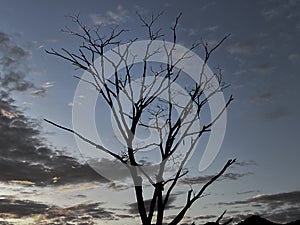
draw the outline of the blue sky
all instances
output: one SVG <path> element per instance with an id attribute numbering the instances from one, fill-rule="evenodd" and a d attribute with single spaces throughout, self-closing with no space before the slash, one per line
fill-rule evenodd
<path id="1" fill-rule="evenodd" d="M 91 1 L 87 2 L 79 1 L 9 1 L 3 0 L 0 9 L 0 81 L 1 103 L 0 126 L 1 134 L 0 145 L 1 157 L 0 166 L 4 172 L 0 174 L 3 213 L 0 206 L 0 220 L 12 221 L 16 224 L 26 221 L 35 220 L 41 224 L 47 220 L 63 218 L 74 221 L 78 219 L 73 216 L 82 212 L 97 224 L 110 224 L 139 223 L 136 217 L 126 217 L 134 199 L 132 191 L 125 183 L 120 182 L 110 183 L 99 176 L 86 165 L 75 143 L 73 136 L 46 124 L 42 120 L 47 118 L 69 127 L 72 127 L 72 101 L 78 81 L 72 75 L 82 75 L 67 63 L 45 53 L 45 49 L 57 49 L 64 48 L 76 50 L 80 41 L 60 31 L 66 26 L 77 29 L 67 16 L 79 14 L 85 24 L 104 24 L 104 31 L 116 25 L 129 30 L 128 37 L 145 37 L 145 33 L 138 20 L 136 10 L 148 17 L 153 12 L 165 11 L 158 24 L 166 33 L 180 11 L 183 15 L 179 23 L 178 36 L 179 43 L 187 47 L 195 40 L 206 39 L 212 44 L 230 32 L 230 37 L 215 53 L 209 62 L 211 68 L 222 67 L 224 80 L 232 85 L 223 93 L 227 97 L 232 93 L 235 100 L 229 107 L 226 134 L 222 147 L 216 159 L 208 169 L 199 175 L 198 180 L 202 180 L 217 172 L 229 158 L 237 158 L 238 162 L 229 172 L 222 181 L 216 183 L 209 191 L 209 195 L 199 201 L 191 210 L 186 221 L 205 215 L 209 218 L 214 218 L 227 208 L 228 215 L 237 216 L 258 213 L 276 221 L 283 222 L 299 218 L 300 181 L 296 173 L 300 170 L 299 162 L 299 120 L 300 106 L 299 102 L 300 28 L 299 10 L 300 4 L 299 0 L 283 1 L 180 1 Z M 13 205 L 16 198 L 24 208 L 33 209 L 22 214 L 18 207 L 10 211 L 8 206 Z M 170 215 L 176 212 L 175 205 L 184 198 L 178 195 L 170 207 Z M 95 207 L 101 212 L 101 217 L 94 212 Z M 73 175 L 65 179 L 70 168 Z M 200 48 L 194 51 L 199 55 L 203 53 Z M 101 167 L 112 166 L 109 161 Z M 45 210 L 50 213 L 46 216 L 41 216 Z M 178 193 L 184 189 L 183 185 L 178 189 Z"/>

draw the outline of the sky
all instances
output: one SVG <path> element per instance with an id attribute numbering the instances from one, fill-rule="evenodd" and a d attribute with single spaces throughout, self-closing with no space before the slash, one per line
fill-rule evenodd
<path id="1" fill-rule="evenodd" d="M 146 38 L 145 31 L 138 18 L 136 11 L 148 18 L 154 13 L 164 12 L 157 23 L 157 27 L 161 27 L 165 33 L 170 33 L 170 28 L 178 14 L 183 13 L 178 25 L 178 42 L 187 48 L 195 41 L 207 40 L 212 45 L 227 35 L 231 35 L 214 53 L 209 62 L 210 68 L 222 68 L 224 81 L 231 85 L 223 92 L 226 99 L 232 93 L 234 100 L 227 111 L 227 125 L 224 140 L 217 156 L 209 168 L 193 177 L 183 180 L 171 200 L 168 211 L 170 217 L 178 212 L 177 206 L 186 196 L 181 194 L 191 185 L 198 187 L 219 171 L 228 159 L 236 158 L 237 162 L 226 174 L 207 191 L 207 196 L 203 197 L 191 208 L 184 221 L 187 225 L 194 221 L 199 224 L 216 219 L 226 208 L 228 217 L 232 216 L 238 220 L 256 213 L 277 222 L 285 222 L 300 219 L 300 181 L 296 172 L 300 171 L 299 132 L 300 118 L 299 88 L 300 76 L 300 0 L 208 1 L 133 1 L 33 1 L 1 0 L 0 15 L 0 166 L 0 222 L 5 221 L 9 224 L 64 224 L 67 220 L 71 224 L 139 224 L 132 186 L 121 179 L 123 174 L 116 180 L 110 181 L 93 170 L 96 166 L 98 171 L 117 167 L 114 161 L 104 159 L 92 168 L 76 144 L 73 136 L 44 122 L 44 117 L 68 127 L 72 127 L 72 109 L 74 105 L 73 98 L 78 82 L 73 76 L 83 74 L 61 59 L 47 54 L 45 50 L 65 48 L 76 51 L 81 41 L 61 31 L 67 26 L 75 30 L 79 28 L 71 21 L 69 16 L 79 15 L 83 22 L 88 25 L 101 25 L 105 32 L 117 25 L 123 29 L 128 29 L 128 37 Z M 196 166 L 200 156 L 195 155 L 191 163 Z M 203 57 L 203 52 L 200 47 L 194 51 Z M 166 41 L 171 35 L 165 35 Z M 87 101 L 84 95 L 81 101 Z M 97 122 L 102 120 L 99 116 Z"/>

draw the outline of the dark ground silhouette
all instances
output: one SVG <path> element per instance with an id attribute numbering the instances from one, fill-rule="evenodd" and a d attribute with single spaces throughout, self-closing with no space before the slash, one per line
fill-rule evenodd
<path id="1" fill-rule="evenodd" d="M 245 220 L 234 224 L 236 225 L 300 225 L 300 218 L 299 220 L 287 223 L 278 223 L 272 222 L 268 220 L 257 215 L 253 215 L 249 217 L 245 219 Z M 220 223 L 219 223 L 217 219 L 217 222 L 210 222 L 203 224 L 206 225 L 222 225 L 233 224 L 235 223 L 231 223 L 230 224 L 230 220 L 226 222 Z M 195 223 L 191 224 L 194 225 L 195 225 Z"/>
<path id="2" fill-rule="evenodd" d="M 262 217 L 257 215 L 253 215 L 245 219 L 245 220 L 235 224 L 238 225 L 300 225 L 300 220 L 294 221 L 295 222 L 283 223 L 278 223 L 272 222 Z"/>
<path id="3" fill-rule="evenodd" d="M 248 218 L 241 222 L 236 225 L 281 225 L 281 223 L 275 223 L 261 217 L 257 215 L 255 215 L 248 217 Z M 293 222 L 287 223 L 284 224 L 288 225 L 298 225 L 300 224 L 300 220 L 298 220 Z"/>

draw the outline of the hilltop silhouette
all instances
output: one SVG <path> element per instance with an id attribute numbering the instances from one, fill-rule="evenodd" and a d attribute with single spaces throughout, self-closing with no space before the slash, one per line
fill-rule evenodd
<path id="1" fill-rule="evenodd" d="M 254 215 L 247 218 L 243 221 L 238 223 L 237 225 L 283 225 L 279 223 L 275 223 L 268 220 L 257 215 Z M 285 224 L 284 225 L 300 225 L 300 220 L 298 220 L 293 222 L 287 223 Z"/>
<path id="2" fill-rule="evenodd" d="M 282 223 L 275 223 L 268 220 L 257 215 L 253 215 L 249 217 L 245 219 L 245 220 L 235 224 L 236 225 L 300 225 L 300 220 L 295 221 L 293 222 L 281 224 Z M 232 224 L 230 219 L 228 221 L 224 223 L 214 222 L 210 222 L 203 224 L 206 225 L 223 225 Z"/>

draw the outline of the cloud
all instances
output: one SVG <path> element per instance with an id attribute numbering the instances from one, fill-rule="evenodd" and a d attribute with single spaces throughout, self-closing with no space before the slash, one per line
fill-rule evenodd
<path id="1" fill-rule="evenodd" d="M 35 96 L 43 96 L 47 91 L 47 89 L 54 86 L 54 81 L 50 82 L 47 82 L 43 83 L 41 87 L 40 88 L 36 88 L 36 89 L 30 92 L 30 95 Z"/>
<path id="2" fill-rule="evenodd" d="M 25 185 L 34 185 L 35 183 L 30 181 L 18 180 L 12 180 L 8 182 L 11 183 Z"/>
<path id="3" fill-rule="evenodd" d="M 266 9 L 262 11 L 262 13 L 263 17 L 264 17 L 268 20 L 270 20 L 280 15 L 282 13 L 278 10 L 280 9 L 274 8 L 270 9 Z"/>
<path id="4" fill-rule="evenodd" d="M 300 211 L 300 201 L 299 203 L 300 195 L 300 190 L 295 190 L 297 191 L 286 192 L 271 194 L 260 194 L 244 200 L 239 201 L 227 202 L 219 203 L 219 205 L 231 205 L 236 207 L 241 207 L 241 210 L 244 210 L 243 206 L 245 205 L 254 207 L 260 214 L 269 219 L 278 222 L 289 222 L 294 220 L 299 219 Z"/>
<path id="5" fill-rule="evenodd" d="M 130 214 L 136 214 L 140 213 L 138 211 L 137 203 L 135 202 L 133 203 L 128 204 L 129 208 L 128 210 Z M 175 201 L 176 198 L 173 196 L 171 196 L 168 201 L 166 205 L 166 209 L 176 208 L 177 207 L 171 204 Z M 144 202 L 146 209 L 149 209 L 150 208 L 150 204 L 152 199 L 148 199 L 144 200 Z"/>
<path id="6" fill-rule="evenodd" d="M 108 188 L 113 190 L 114 191 L 119 191 L 126 190 L 132 187 L 132 186 L 127 185 L 129 184 L 118 182 L 111 182 L 108 186 Z"/>
<path id="7" fill-rule="evenodd" d="M 206 176 L 188 177 L 181 180 L 181 183 L 186 184 L 202 184 L 206 183 L 212 179 L 215 175 L 206 175 Z M 248 175 L 253 174 L 249 172 L 243 174 L 241 173 L 227 173 L 222 176 L 218 181 L 226 179 L 231 180 L 236 180 L 245 176 Z"/>
<path id="8" fill-rule="evenodd" d="M 257 53 L 259 49 L 257 45 L 257 44 L 252 41 L 241 41 L 243 42 L 238 42 L 230 46 L 228 50 L 231 54 L 251 55 Z"/>
<path id="9" fill-rule="evenodd" d="M 56 149 L 50 149 L 43 141 L 40 130 L 38 121 L 33 120 L 23 115 L 14 104 L 14 100 L 10 98 L 7 92 L 2 91 L 0 94 L 0 110 L 1 108 L 0 121 L 0 181 L 5 182 L 13 182 L 22 185 L 34 185 L 38 186 L 74 184 L 94 181 L 103 182 L 107 182 L 107 180 L 102 177 L 86 164 L 79 163 L 77 159 L 64 154 L 63 152 Z"/>
<path id="10" fill-rule="evenodd" d="M 237 161 L 233 164 L 233 168 L 235 166 L 244 167 L 253 166 L 258 164 L 253 160 L 249 160 L 247 161 Z"/>
<path id="11" fill-rule="evenodd" d="M 267 215 L 267 218 L 273 221 L 279 222 L 281 223 L 285 223 L 293 221 L 299 220 L 300 211 L 299 206 L 295 207 L 289 207 L 285 209 L 281 209 L 273 211 L 271 212 L 273 213 L 268 213 L 268 211 L 264 212 L 265 215 Z"/>
<path id="12" fill-rule="evenodd" d="M 113 180 L 119 181 L 123 181 L 131 177 L 130 172 L 120 161 L 116 160 L 110 160 L 106 158 L 102 158 L 101 160 L 89 160 L 88 163 L 90 165 L 94 168 L 97 172 L 105 177 L 108 177 L 112 179 Z"/>
<path id="13" fill-rule="evenodd" d="M 216 26 L 208 26 L 210 27 L 207 27 L 203 30 L 210 32 L 214 32 L 220 27 Z"/>
<path id="14" fill-rule="evenodd" d="M 267 62 L 263 63 L 257 65 L 252 68 L 253 71 L 260 73 L 266 73 L 271 71 L 275 68 L 271 63 Z"/>
<path id="15" fill-rule="evenodd" d="M 30 94 L 35 96 L 39 95 L 42 96 L 46 91 L 46 89 L 53 86 L 55 82 L 47 82 L 43 83 L 41 87 L 37 87 L 33 82 L 28 79 L 32 70 L 31 69 L 29 61 L 30 61 L 31 53 L 25 49 L 14 42 L 12 37 L 5 33 L 0 31 L 0 87 L 8 92 L 22 92 L 31 91 Z"/>
<path id="16" fill-rule="evenodd" d="M 44 89 L 37 89 L 33 91 L 30 92 L 30 95 L 36 96 L 37 95 L 44 95 L 42 94 L 46 93 L 46 89 L 42 88 Z"/>
<path id="17" fill-rule="evenodd" d="M 12 91 L 18 91 L 22 92 L 26 91 L 35 87 L 31 81 L 26 80 L 26 76 L 30 71 L 29 63 L 28 62 L 30 57 L 30 53 L 20 46 L 14 43 L 11 37 L 7 34 L 3 32 L 0 32 L 0 86 L 7 91 L 11 92 Z"/>
<path id="18" fill-rule="evenodd" d="M 69 223 L 84 224 L 96 224 L 93 219 L 109 220 L 114 219 L 114 213 L 106 210 L 100 206 L 104 203 L 90 202 L 77 204 L 73 206 L 66 207 L 64 208 L 53 205 L 48 205 L 44 203 L 37 202 L 29 200 L 25 200 L 17 199 L 12 196 L 1 196 L 0 205 L 0 215 L 4 220 L 8 220 L 13 218 L 22 220 L 26 218 L 33 218 L 35 224 L 65 224 Z"/>
<path id="19" fill-rule="evenodd" d="M 285 108 L 287 107 L 281 106 L 276 107 L 278 108 L 273 109 L 270 111 L 263 114 L 262 117 L 263 121 L 272 122 L 276 120 L 278 120 L 289 115 L 289 111 Z"/>
<path id="20" fill-rule="evenodd" d="M 294 191 L 290 192 L 286 192 L 273 194 L 262 194 L 253 196 L 253 197 L 246 200 L 247 203 L 251 203 L 255 202 L 267 204 L 269 205 L 269 208 L 277 208 L 277 206 L 279 206 L 283 204 L 298 205 L 300 205 L 299 198 L 300 200 L 300 191 Z"/>
<path id="21" fill-rule="evenodd" d="M 295 1 L 292 0 L 288 1 L 277 1 L 277 3 L 272 5 L 268 5 L 263 9 L 261 13 L 262 15 L 266 20 L 267 21 L 271 21 L 275 19 L 284 19 L 282 18 L 290 19 L 296 17 L 298 17 L 299 13 L 298 14 L 297 8 L 299 1 Z"/>
<path id="22" fill-rule="evenodd" d="M 0 110 L 0 111 L 2 115 L 3 116 L 8 118 L 11 119 L 18 117 L 17 114 L 9 112 L 3 109 Z"/>
<path id="23" fill-rule="evenodd" d="M 74 105 L 74 103 L 73 102 L 69 102 L 67 105 L 71 107 L 75 106 Z"/>
<path id="24" fill-rule="evenodd" d="M 288 58 L 292 63 L 296 63 L 300 61 L 300 55 L 297 53 L 291 53 L 288 57 Z"/>
<path id="25" fill-rule="evenodd" d="M 250 172 L 248 172 L 246 173 L 241 174 L 243 173 L 227 173 L 222 176 L 224 177 L 220 179 L 237 180 L 238 180 L 238 179 L 248 175 L 254 174 Z"/>
<path id="26" fill-rule="evenodd" d="M 216 218 L 216 216 L 214 215 L 200 215 L 193 218 L 195 220 L 206 220 Z"/>
<path id="27" fill-rule="evenodd" d="M 250 190 L 248 191 L 239 192 L 236 194 L 241 195 L 243 195 L 253 193 L 257 193 L 261 191 L 257 190 Z"/>
<path id="28" fill-rule="evenodd" d="M 5 214 L 9 214 L 11 218 L 15 218 L 26 217 L 31 216 L 35 214 L 41 214 L 46 211 L 49 207 L 50 206 L 40 203 L 36 203 L 29 200 L 18 200 L 11 196 L 1 196 L 0 205 L 0 209 L 1 209 L 0 213 L 1 217 L 5 215 Z"/>
<path id="29" fill-rule="evenodd" d="M 209 7 L 210 8 L 211 8 L 216 5 L 216 2 L 214 1 L 208 1 L 210 2 L 203 3 L 199 9 L 199 10 L 203 11 L 207 11 Z"/>
<path id="30" fill-rule="evenodd" d="M 46 89 L 52 87 L 53 87 L 55 82 L 53 81 L 49 82 L 46 82 L 42 84 L 42 87 Z"/>
<path id="31" fill-rule="evenodd" d="M 88 164 L 96 171 L 102 176 L 107 178 L 112 181 L 116 181 L 116 183 L 114 184 L 110 184 L 112 189 L 119 187 L 120 188 L 125 188 L 125 182 L 129 184 L 128 187 L 130 187 L 132 183 L 131 175 L 129 169 L 122 163 L 118 160 L 111 160 L 107 158 L 101 158 L 100 160 L 92 159 L 93 160 L 88 160 Z M 147 165 L 147 161 L 139 161 L 139 163 L 143 163 L 143 172 L 147 174 L 147 175 L 151 177 L 157 174 L 159 168 L 159 164 L 155 165 L 150 165 L 152 164 Z M 138 174 L 143 178 L 143 180 L 147 181 L 147 179 L 143 173 Z M 166 168 L 166 171 L 168 171 L 168 168 Z"/>
<path id="32" fill-rule="evenodd" d="M 256 103 L 261 103 L 272 102 L 272 100 L 273 100 L 275 96 L 273 95 L 275 94 L 269 91 L 265 91 L 267 92 L 259 93 L 258 93 L 252 96 L 251 98 L 251 102 Z"/>
<path id="33" fill-rule="evenodd" d="M 59 186 L 56 190 L 61 193 L 70 192 L 78 191 L 83 190 L 89 190 L 97 188 L 101 187 L 100 186 L 100 184 L 95 182 L 90 182 L 92 183 L 82 183 L 78 184 L 64 185 L 60 187 Z M 81 197 L 83 197 L 82 195 Z"/>
<path id="34" fill-rule="evenodd" d="M 116 9 L 114 11 L 108 10 L 105 15 L 99 14 L 92 14 L 91 16 L 92 20 L 95 25 L 105 25 L 103 26 L 109 25 L 123 23 L 128 20 L 128 12 L 122 5 L 118 5 Z"/>

